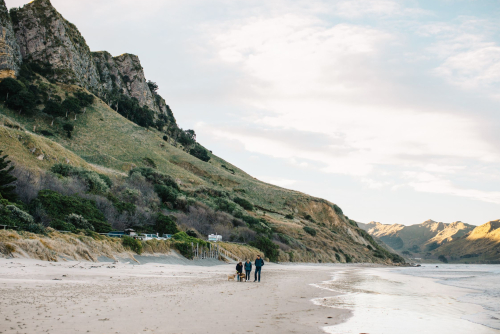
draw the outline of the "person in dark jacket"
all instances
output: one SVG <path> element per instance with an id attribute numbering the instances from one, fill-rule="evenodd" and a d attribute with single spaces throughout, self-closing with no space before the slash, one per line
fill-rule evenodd
<path id="1" fill-rule="evenodd" d="M 239 262 L 236 266 L 236 270 L 238 274 L 237 276 L 237 280 L 240 281 L 240 274 L 242 274 L 243 268 L 242 262 Z"/>
<path id="2" fill-rule="evenodd" d="M 254 263 L 255 265 L 255 277 L 254 282 L 256 282 L 257 281 L 257 277 L 258 275 L 258 282 L 260 282 L 261 270 L 262 266 L 264 266 L 264 262 L 260 255 L 257 255 L 257 258 Z"/>
<path id="3" fill-rule="evenodd" d="M 244 267 L 245 268 L 246 276 L 246 281 L 248 282 L 250 280 L 250 276 L 252 268 L 252 264 L 247 258 L 247 260 Z"/>

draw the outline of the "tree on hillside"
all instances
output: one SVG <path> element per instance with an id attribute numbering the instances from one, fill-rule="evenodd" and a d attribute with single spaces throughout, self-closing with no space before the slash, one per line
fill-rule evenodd
<path id="1" fill-rule="evenodd" d="M 23 90 L 24 89 L 25 89 L 24 85 L 20 82 L 12 78 L 5 78 L 0 84 L 0 97 L 4 100 L 8 100 L 10 94 L 10 96 L 17 94 Z"/>
<path id="2" fill-rule="evenodd" d="M 1 197 L 8 200 L 12 202 L 16 200 L 18 196 L 13 192 L 16 186 L 11 184 L 18 179 L 10 174 L 14 168 L 13 166 L 8 167 L 11 162 L 10 160 L 6 160 L 9 155 L 0 156 L 0 193 Z M 4 152 L 0 150 L 0 155 Z"/>
<path id="3" fill-rule="evenodd" d="M 66 112 L 66 117 L 69 115 L 67 114 L 72 112 L 75 113 L 75 120 L 76 118 L 76 114 L 82 113 L 82 108 L 80 104 L 78 99 L 73 97 L 69 97 L 63 101 L 62 106 L 63 108 Z"/>
<path id="4" fill-rule="evenodd" d="M 44 112 L 49 115 L 50 115 L 55 118 L 56 117 L 61 117 L 65 115 L 65 112 L 61 104 L 61 103 L 51 100 L 46 103 L 45 102 L 45 107 L 43 111 Z M 52 120 L 52 124 L 50 125 L 53 125 L 54 120 Z"/>
<path id="5" fill-rule="evenodd" d="M 203 161 L 207 162 L 211 159 L 206 149 L 204 149 L 201 145 L 197 144 L 196 143 L 195 147 L 190 150 L 189 153 L 190 154 L 195 157 Z"/>
<path id="6" fill-rule="evenodd" d="M 35 103 L 36 98 L 34 94 L 26 90 L 23 90 L 9 98 L 6 102 L 6 106 L 11 109 L 18 110 L 20 114 L 24 111 L 27 115 L 32 115 L 35 111 L 36 101 Z"/>

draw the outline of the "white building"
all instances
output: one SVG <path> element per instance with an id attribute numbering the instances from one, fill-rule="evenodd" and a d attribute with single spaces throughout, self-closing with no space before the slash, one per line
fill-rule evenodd
<path id="1" fill-rule="evenodd" d="M 208 236 L 208 241 L 211 242 L 215 242 L 222 241 L 222 237 L 221 235 L 211 234 L 209 235 Z"/>

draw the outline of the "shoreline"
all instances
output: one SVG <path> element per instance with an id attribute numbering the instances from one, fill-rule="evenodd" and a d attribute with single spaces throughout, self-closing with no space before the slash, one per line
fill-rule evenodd
<path id="1" fill-rule="evenodd" d="M 441 284 L 435 279 L 427 277 L 421 277 L 402 272 L 395 268 L 348 268 L 336 273 L 331 280 L 320 284 L 319 288 L 338 293 L 334 297 L 323 299 L 317 299 L 315 302 L 327 307 L 351 310 L 353 315 L 344 322 L 333 326 L 324 326 L 324 332 L 331 334 L 349 334 L 368 333 L 372 334 L 427 333 L 460 333 L 499 334 L 500 331 L 482 324 L 474 322 L 466 318 L 484 311 L 483 307 L 460 300 L 464 296 L 475 292 L 475 290 Z"/>

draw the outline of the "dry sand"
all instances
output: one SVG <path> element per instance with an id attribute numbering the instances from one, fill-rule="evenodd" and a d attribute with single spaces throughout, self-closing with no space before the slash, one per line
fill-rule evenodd
<path id="1" fill-rule="evenodd" d="M 26 259 L 0 259 L 0 333 L 7 333 L 322 333 L 322 327 L 345 321 L 350 315 L 350 311 L 315 305 L 311 299 L 331 297 L 335 293 L 310 285 L 331 279 L 331 273 L 343 267 L 267 264 L 263 269 L 261 283 L 228 281 L 226 275 L 234 272 L 234 263 L 208 267 L 159 264 L 150 263 L 143 265 L 78 262 L 48 262 Z"/>

